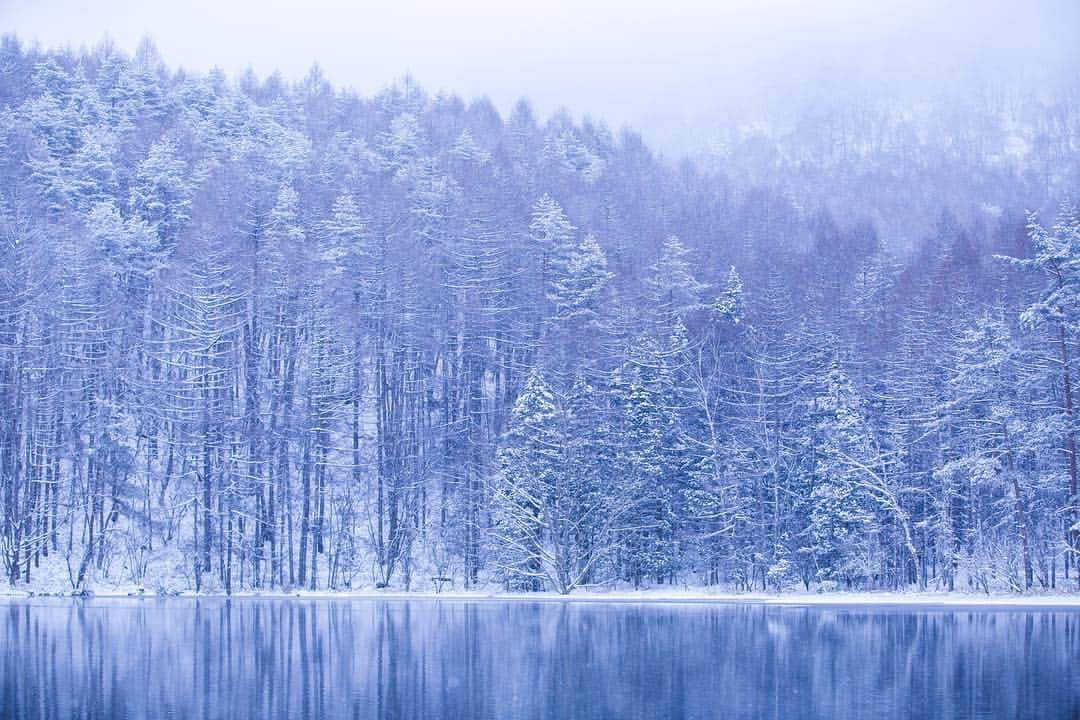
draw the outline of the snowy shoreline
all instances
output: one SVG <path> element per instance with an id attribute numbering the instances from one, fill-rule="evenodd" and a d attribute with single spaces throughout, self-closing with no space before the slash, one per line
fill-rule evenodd
<path id="1" fill-rule="evenodd" d="M 584 591 L 563 595 L 552 592 L 512 593 L 497 591 L 395 591 L 359 590 L 355 591 L 273 591 L 263 592 L 243 591 L 230 594 L 184 592 L 163 597 L 171 599 L 289 599 L 430 601 L 477 602 L 609 603 L 630 604 L 724 604 L 787 606 L 841 606 L 986 607 L 1035 607 L 1080 609 L 1080 593 L 1032 595 L 917 592 L 851 592 L 771 594 L 757 593 L 710 592 L 700 590 Z M 59 599 L 158 599 L 152 591 L 139 592 L 138 588 L 110 588 L 85 596 L 8 589 L 0 590 L 0 601 L 48 598 Z"/>

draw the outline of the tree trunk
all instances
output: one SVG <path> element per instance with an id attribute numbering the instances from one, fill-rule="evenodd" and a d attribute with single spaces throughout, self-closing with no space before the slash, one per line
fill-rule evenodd
<path id="1" fill-rule="evenodd" d="M 1064 323 L 1059 325 L 1059 345 L 1062 362 L 1063 386 L 1066 420 L 1066 445 L 1069 479 L 1068 511 L 1066 516 L 1067 530 L 1067 542 L 1074 564 L 1080 555 L 1080 530 L 1076 526 L 1078 522 L 1078 482 L 1077 478 L 1078 474 L 1075 437 L 1073 426 L 1074 413 L 1071 380 L 1070 361 Z M 1080 586 L 1080 569 L 1076 572 L 1078 588 Z"/>

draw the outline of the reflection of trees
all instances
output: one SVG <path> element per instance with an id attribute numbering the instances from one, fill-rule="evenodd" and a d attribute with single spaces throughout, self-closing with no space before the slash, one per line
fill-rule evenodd
<path id="1" fill-rule="evenodd" d="M 972 717 L 988 712 L 1020 717 L 1068 716 L 1080 709 L 1080 693 L 1069 684 L 1080 649 L 1080 618 L 1064 612 L 809 608 L 420 601 L 272 600 L 8 604 L 0 621 L 0 717 L 85 718 L 114 717 L 121 708 L 128 717 L 229 718 L 628 718 L 683 717 L 772 718 L 908 717 L 922 713 L 938 717 Z"/>

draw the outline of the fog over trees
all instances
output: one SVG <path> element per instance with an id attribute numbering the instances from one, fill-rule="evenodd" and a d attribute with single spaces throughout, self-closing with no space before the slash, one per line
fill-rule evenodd
<path id="1" fill-rule="evenodd" d="M 879 99 L 810 108 L 790 122 L 734 125 L 709 159 L 677 161 L 657 155 L 636 133 L 561 113 L 541 119 L 524 100 L 504 117 L 487 101 L 428 94 L 407 77 L 370 98 L 333 88 L 315 68 L 304 80 L 173 71 L 147 42 L 130 56 L 107 44 L 81 52 L 29 49 L 9 35 L 0 44 L 0 550 L 6 580 L 13 587 L 82 590 L 109 584 L 180 590 L 431 588 L 434 577 L 465 587 L 568 591 L 585 586 L 713 585 L 743 590 L 938 588 L 987 592 L 1080 587 L 1080 522 L 1075 441 L 1080 319 L 1080 211 L 1068 199 L 1080 186 L 1080 84 L 1051 97 L 1018 83 L 972 84 L 964 94 L 912 106 Z"/>

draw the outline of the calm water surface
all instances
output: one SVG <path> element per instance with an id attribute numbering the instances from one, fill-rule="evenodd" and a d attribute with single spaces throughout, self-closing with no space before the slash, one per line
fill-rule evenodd
<path id="1" fill-rule="evenodd" d="M 741 605 L 499 602 L 495 601 L 247 599 L 237 600 L 33 600 L 0 602 L 0 718 L 118 718 L 235 719 L 413 718 L 427 720 L 689 718 L 828 718 L 1080 718 L 1080 612 L 1065 609 L 811 608 Z"/>

